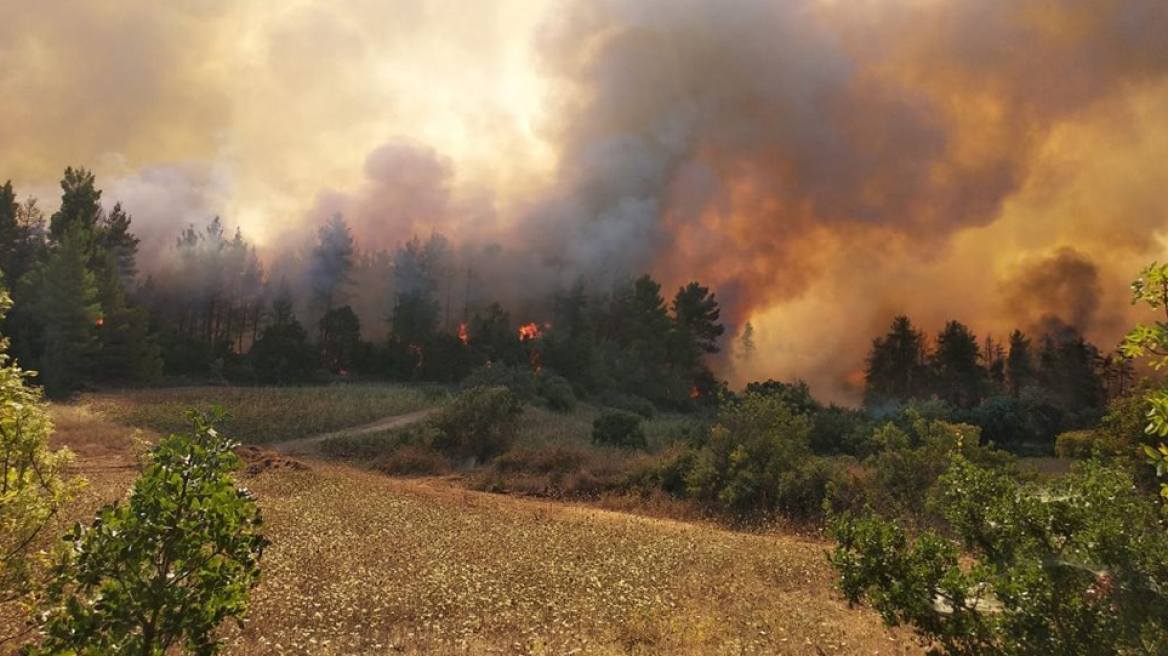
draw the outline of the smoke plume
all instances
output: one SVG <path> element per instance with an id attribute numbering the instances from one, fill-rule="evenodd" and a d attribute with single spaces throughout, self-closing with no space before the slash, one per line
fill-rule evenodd
<path id="1" fill-rule="evenodd" d="M 282 8 L 256 0 L 195 3 L 128 0 L 112 10 L 76 0 L 38 4 L 0 0 L 0 92 L 9 100 L 0 111 L 0 176 L 38 194 L 51 211 L 53 184 L 67 164 L 95 167 L 110 202 L 121 199 L 149 243 L 164 243 L 195 216 L 221 213 L 266 248 L 266 258 L 299 247 L 335 212 L 343 213 L 367 253 L 441 231 L 502 299 L 522 306 L 581 276 L 600 289 L 619 277 L 650 271 L 672 290 L 693 279 L 713 287 L 734 330 L 751 320 L 758 349 L 750 360 L 726 356 L 720 369 L 736 383 L 756 378 L 805 378 L 827 399 L 854 400 L 864 350 L 896 314 L 907 314 L 931 332 L 952 318 L 999 337 L 1016 327 L 1035 331 L 1051 316 L 1080 327 L 1107 348 L 1131 320 L 1126 287 L 1143 261 L 1163 257 L 1168 200 L 1161 190 L 1168 162 L 1168 5 L 1159 0 L 567 0 L 536 2 L 309 0 Z"/>

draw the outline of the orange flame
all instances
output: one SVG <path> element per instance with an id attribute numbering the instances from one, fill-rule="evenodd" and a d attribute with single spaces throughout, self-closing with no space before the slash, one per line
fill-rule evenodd
<path id="1" fill-rule="evenodd" d="M 520 341 L 528 341 L 538 339 L 543 335 L 539 324 L 533 322 L 520 326 L 518 333 Z"/>
<path id="2" fill-rule="evenodd" d="M 696 385 L 692 386 L 687 397 L 691 400 L 697 400 L 701 398 L 701 394 L 699 390 Z"/>
<path id="3" fill-rule="evenodd" d="M 469 338 L 468 327 L 466 323 L 459 323 L 458 332 L 458 338 L 461 343 L 465 345 L 469 344 Z"/>
<path id="4" fill-rule="evenodd" d="M 98 317 L 95 321 L 95 326 L 98 327 L 102 327 L 104 324 L 104 317 Z"/>

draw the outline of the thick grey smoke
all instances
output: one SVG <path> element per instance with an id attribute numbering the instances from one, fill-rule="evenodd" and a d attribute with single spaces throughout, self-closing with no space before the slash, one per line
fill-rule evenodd
<path id="1" fill-rule="evenodd" d="M 489 296 L 506 301 L 517 316 L 535 312 L 546 293 L 582 275 L 601 290 L 615 279 L 650 271 L 671 289 L 694 278 L 714 288 L 731 323 L 754 319 L 759 355 L 729 376 L 809 378 L 822 395 L 847 398 L 868 341 L 896 314 L 908 313 L 931 332 L 953 317 L 996 335 L 1051 314 L 1086 327 L 1097 341 L 1110 342 L 1126 323 L 1125 284 L 1142 261 L 1162 257 L 1168 210 L 1161 182 L 1168 173 L 1168 4 L 1160 0 L 564 0 L 542 4 L 527 2 L 310 0 L 277 10 L 260 0 L 198 4 L 129 0 L 108 11 L 77 0 L 39 5 L 0 0 L 6 20 L 0 28 L 0 90 L 13 101 L 0 110 L 1 164 L 24 190 L 50 188 L 63 166 L 118 160 L 113 176 L 99 169 L 108 200 L 122 199 L 151 245 L 203 213 L 221 213 L 266 248 L 269 272 L 295 271 L 318 224 L 342 212 L 366 257 L 437 230 L 451 239 L 460 271 L 448 286 L 464 308 Z M 357 276 L 367 288 L 383 278 L 389 265 L 382 259 Z M 366 303 L 382 318 L 387 300 Z"/>

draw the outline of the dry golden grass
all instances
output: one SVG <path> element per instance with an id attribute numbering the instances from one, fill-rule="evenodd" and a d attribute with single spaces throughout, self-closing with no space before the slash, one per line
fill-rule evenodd
<path id="1" fill-rule="evenodd" d="M 232 419 L 224 428 L 225 432 L 243 443 L 266 444 L 286 441 L 363 425 L 389 416 L 408 413 L 438 405 L 445 393 L 440 389 L 433 390 L 390 385 L 345 385 L 341 386 L 286 388 L 261 387 L 251 388 L 208 387 L 125 391 L 87 395 L 83 401 L 102 414 L 118 422 L 163 433 L 179 432 L 187 428 L 185 413 L 193 407 L 204 408 L 214 405 L 226 407 L 232 414 Z"/>
<path id="2" fill-rule="evenodd" d="M 872 612 L 849 610 L 833 591 L 822 542 L 783 535 L 753 535 L 726 531 L 711 525 L 660 520 L 585 506 L 470 492 L 445 479 L 402 480 L 343 465 L 314 461 L 308 471 L 277 469 L 241 479 L 259 496 L 272 544 L 264 558 L 264 578 L 253 594 L 251 615 L 244 630 L 228 628 L 226 654 L 244 656 L 264 654 L 752 654 L 921 654 L 921 650 L 903 633 L 887 633 Z M 124 490 L 134 471 L 110 467 L 115 461 L 130 465 L 128 432 L 80 409 L 58 408 L 59 442 L 73 446 L 95 489 Z"/>

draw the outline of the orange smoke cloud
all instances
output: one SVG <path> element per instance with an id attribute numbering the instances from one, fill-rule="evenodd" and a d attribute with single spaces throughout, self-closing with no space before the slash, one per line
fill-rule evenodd
<path id="1" fill-rule="evenodd" d="M 842 2 L 826 0 L 572 0 L 555 4 L 523 1 L 414 3 L 311 0 L 278 10 L 259 0 L 188 5 L 130 0 L 107 12 L 76 0 L 44 6 L 1 0 L 0 56 L 23 65 L 3 68 L 0 91 L 13 100 L 0 109 L 0 173 L 52 206 L 53 186 L 65 164 L 95 166 L 111 200 L 122 198 L 145 237 L 143 252 L 162 253 L 180 224 L 219 213 L 274 252 L 300 246 L 321 221 L 343 212 L 367 252 L 438 230 L 452 239 L 464 269 L 473 269 L 482 289 L 518 311 L 539 313 L 548 293 L 581 277 L 596 291 L 648 270 L 673 289 L 695 278 L 713 288 L 733 329 L 751 319 L 758 349 L 749 361 L 726 356 L 719 368 L 737 384 L 753 378 L 805 378 L 827 399 L 855 400 L 864 351 L 895 314 L 907 313 L 931 332 L 955 317 L 984 335 L 1038 327 L 1051 318 L 1078 325 L 1107 348 L 1128 324 L 1127 283 L 1143 261 L 1164 257 L 1168 202 L 1161 185 L 1168 169 L 1168 4 L 1158 0 L 979 0 Z"/>

